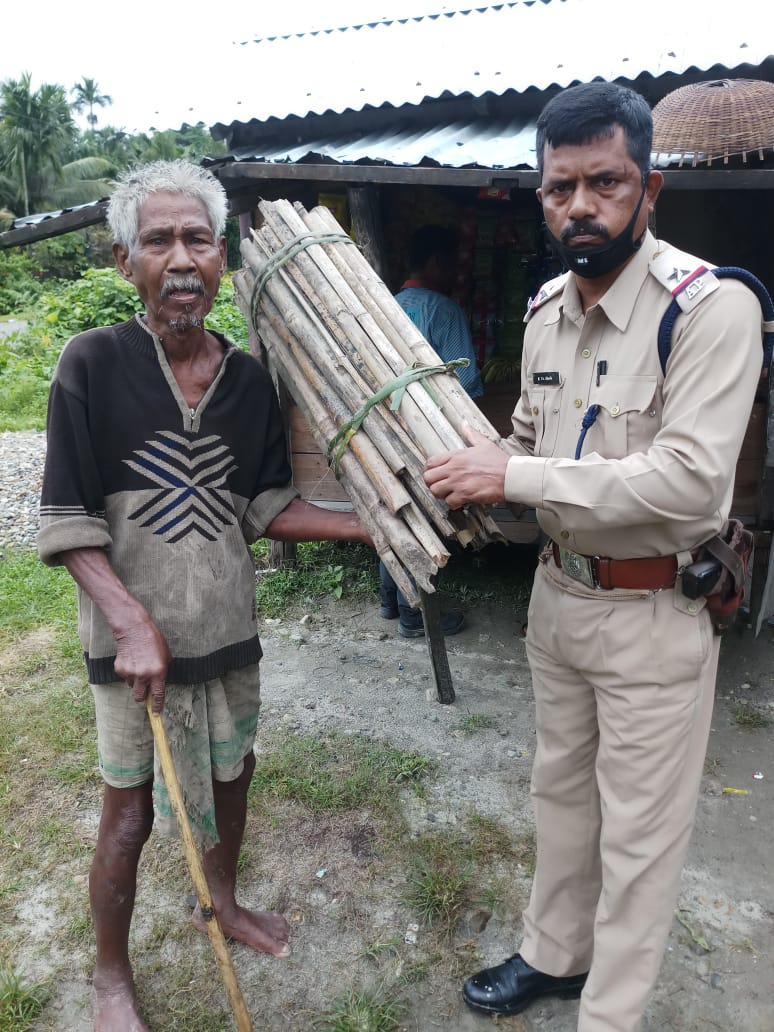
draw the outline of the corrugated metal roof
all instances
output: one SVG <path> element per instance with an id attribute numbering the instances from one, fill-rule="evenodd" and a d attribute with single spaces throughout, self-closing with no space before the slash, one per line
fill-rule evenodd
<path id="1" fill-rule="evenodd" d="M 773 54 L 771 36 L 762 30 L 761 0 L 706 0 L 700 5 L 672 0 L 652 0 L 633 17 L 619 0 L 553 0 L 549 3 L 503 5 L 435 18 L 389 22 L 239 45 L 230 53 L 220 83 L 203 74 L 195 96 L 186 91 L 186 120 L 202 120 L 211 126 L 226 127 L 232 124 L 376 107 L 420 104 L 424 99 L 450 95 L 520 92 L 598 78 L 631 80 L 646 72 L 654 76 L 720 66 L 729 69 L 759 64 Z M 160 101 L 161 122 L 175 124 L 164 116 L 164 104 L 180 104 L 175 98 Z"/>
<path id="2" fill-rule="evenodd" d="M 15 219 L 12 224 L 12 229 L 18 229 L 30 226 L 34 226 L 51 219 L 57 219 L 63 215 L 85 211 L 89 209 L 96 209 L 105 202 L 108 198 L 102 198 L 97 200 L 52 211 L 21 216 Z"/>
<path id="3" fill-rule="evenodd" d="M 236 149 L 231 155 L 238 160 L 285 162 L 304 162 L 317 157 L 342 163 L 350 163 L 366 161 L 399 165 L 417 165 L 430 162 L 445 166 L 460 167 L 477 164 L 483 167 L 510 168 L 521 166 L 535 167 L 535 123 L 518 119 L 499 118 L 444 122 L 423 127 L 387 128 L 366 133 L 356 132 L 321 137 L 293 145 L 279 143 L 266 145 L 260 142 L 255 146 Z"/>
<path id="4" fill-rule="evenodd" d="M 395 130 L 387 128 L 381 131 L 324 136 L 295 145 L 277 144 L 238 148 L 229 155 L 237 161 L 291 162 L 296 163 L 331 161 L 343 164 L 368 162 L 402 166 L 435 164 L 451 168 L 478 167 L 498 169 L 536 168 L 535 149 L 536 121 L 517 118 L 478 118 L 468 121 L 456 120 L 435 124 L 431 127 L 411 127 Z M 665 167 L 679 160 L 679 155 L 658 154 L 653 157 L 658 167 Z"/>
<path id="5" fill-rule="evenodd" d="M 311 9 L 305 6 L 300 8 L 286 5 L 274 5 L 268 10 L 261 11 L 261 30 L 252 37 L 252 42 L 258 42 L 353 29 L 384 23 L 390 24 L 399 21 L 418 20 L 481 10 L 492 7 L 512 7 L 519 3 L 527 5 L 534 3 L 565 2 L 561 0 L 486 0 L 473 4 L 468 0 L 394 0 L 358 0 L 351 17 L 346 21 L 340 10 L 332 10 L 328 4 L 320 4 Z"/>

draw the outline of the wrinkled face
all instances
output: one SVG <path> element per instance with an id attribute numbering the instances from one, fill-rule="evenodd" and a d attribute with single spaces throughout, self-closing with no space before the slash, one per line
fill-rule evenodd
<path id="1" fill-rule="evenodd" d="M 545 146 L 541 186 L 537 193 L 538 199 L 542 204 L 546 223 L 552 234 L 570 247 L 586 248 L 601 245 L 616 237 L 625 229 L 635 210 L 642 191 L 641 170 L 628 153 L 623 127 L 618 126 L 612 138 L 601 137 L 580 145 Z M 635 240 L 643 233 L 663 180 L 659 173 L 650 172 L 647 179 L 646 195 L 637 217 L 632 235 Z"/>
<path id="2" fill-rule="evenodd" d="M 116 243 L 113 249 L 119 273 L 133 284 L 145 305 L 148 326 L 162 337 L 171 333 L 179 335 L 203 326 L 205 317 L 210 311 L 225 269 L 225 240 L 214 238 L 206 208 L 200 200 L 177 194 L 160 192 L 151 196 L 139 209 L 137 241 L 131 249 Z"/>

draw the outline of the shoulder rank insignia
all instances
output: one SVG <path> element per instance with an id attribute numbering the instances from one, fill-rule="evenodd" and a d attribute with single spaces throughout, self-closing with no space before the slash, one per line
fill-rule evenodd
<path id="1" fill-rule="evenodd" d="M 535 297 L 528 301 L 527 311 L 524 318 L 524 322 L 527 322 L 534 312 L 552 297 L 562 291 L 569 277 L 569 272 L 565 272 L 559 276 L 552 279 L 543 284 Z"/>
<path id="2" fill-rule="evenodd" d="M 649 264 L 649 271 L 671 294 L 682 312 L 689 312 L 719 286 L 719 282 L 711 270 L 716 267 L 693 256 L 670 246 L 658 251 Z"/>

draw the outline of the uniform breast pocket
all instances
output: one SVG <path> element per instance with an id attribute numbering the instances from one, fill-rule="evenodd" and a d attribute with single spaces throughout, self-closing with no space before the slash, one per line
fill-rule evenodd
<path id="1" fill-rule="evenodd" d="M 592 400 L 601 406 L 605 416 L 602 443 L 595 445 L 606 458 L 621 458 L 629 454 L 647 450 L 660 427 L 660 418 L 662 403 L 657 376 L 624 376 L 608 375 L 603 378 Z"/>
<path id="2" fill-rule="evenodd" d="M 535 455 L 542 456 L 550 456 L 554 454 L 559 425 L 560 411 L 563 386 L 563 380 L 556 384 L 535 386 L 531 386 L 528 391 L 529 402 L 535 431 Z"/>

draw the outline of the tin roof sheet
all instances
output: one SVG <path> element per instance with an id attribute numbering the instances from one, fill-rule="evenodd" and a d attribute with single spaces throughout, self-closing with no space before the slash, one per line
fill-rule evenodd
<path id="1" fill-rule="evenodd" d="M 634 21 L 619 0 L 553 0 L 546 2 L 506 4 L 407 19 L 393 20 L 249 42 L 232 47 L 224 61 L 223 76 L 216 85 L 207 75 L 185 95 L 185 108 L 174 96 L 160 100 L 160 121 L 172 125 L 178 120 L 165 117 L 164 105 L 171 105 L 185 121 L 203 121 L 211 127 L 315 114 L 420 103 L 425 99 L 468 94 L 478 96 L 566 85 L 595 78 L 632 80 L 644 73 L 656 76 L 718 66 L 728 69 L 760 64 L 774 52 L 771 34 L 762 31 L 766 7 L 757 0 L 704 0 L 701 6 L 673 0 L 652 0 Z"/>

